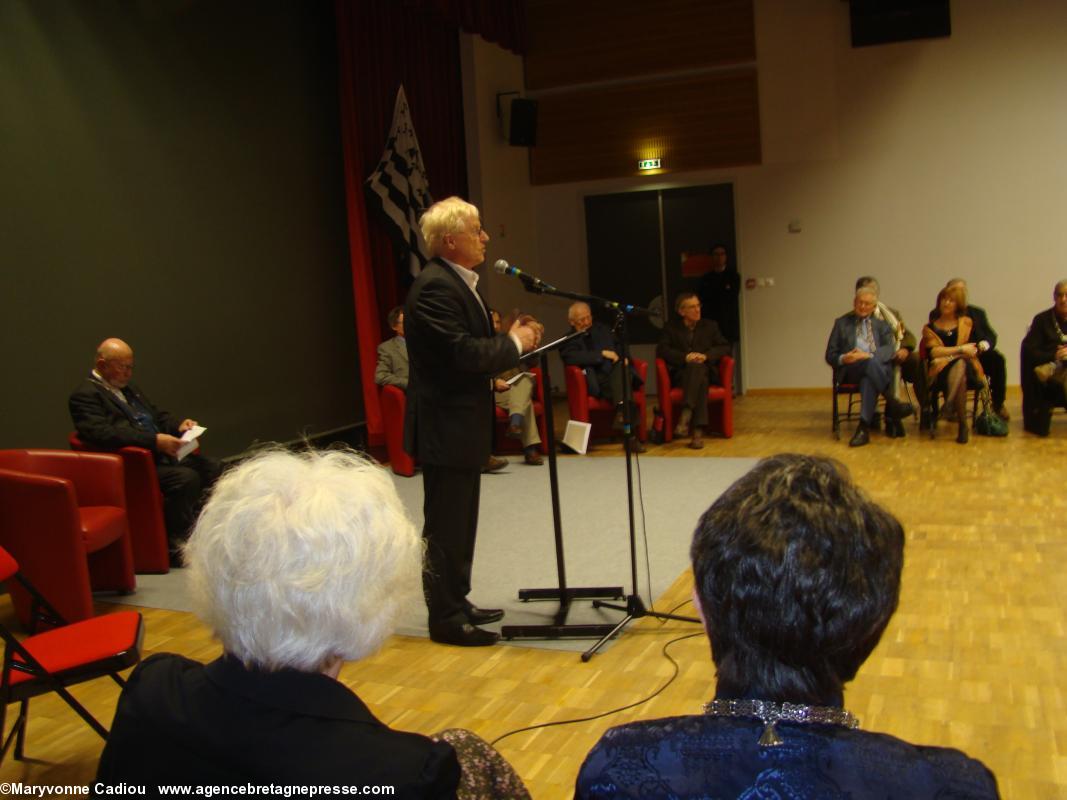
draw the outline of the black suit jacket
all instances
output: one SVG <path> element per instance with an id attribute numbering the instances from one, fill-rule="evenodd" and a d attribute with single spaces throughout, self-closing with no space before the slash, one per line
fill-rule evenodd
<path id="1" fill-rule="evenodd" d="M 825 355 L 825 361 L 836 370 L 839 366 L 837 358 L 850 351 L 856 346 L 856 325 L 859 318 L 853 311 L 838 318 L 835 322 L 829 338 Z M 872 328 L 876 349 L 873 357 L 883 362 L 891 360 L 896 351 L 894 333 L 887 322 L 871 317 Z"/>
<path id="2" fill-rule="evenodd" d="M 610 350 L 621 356 L 621 349 L 611 329 L 603 323 L 598 321 L 593 323 L 584 336 L 579 336 L 563 344 L 560 348 L 560 355 L 565 365 L 581 367 L 585 371 L 588 393 L 596 398 L 602 396 L 609 385 L 610 375 L 615 363 L 601 354 L 605 350 Z"/>
<path id="3" fill-rule="evenodd" d="M 70 396 L 68 404 L 72 420 L 80 438 L 88 444 L 107 449 L 117 449 L 124 446 L 137 446 L 156 451 L 155 433 L 138 423 L 130 406 L 120 401 L 95 378 L 89 377 Z M 151 413 L 159 432 L 177 436 L 180 420 L 174 419 L 170 413 L 156 408 L 142 391 L 135 384 L 129 383 L 124 391 L 127 397 L 135 399 Z"/>
<path id="4" fill-rule="evenodd" d="M 494 408 L 490 377 L 519 364 L 519 354 L 511 338 L 505 334 L 493 334 L 490 318 L 483 307 L 453 268 L 439 259 L 433 259 L 424 268 L 410 289 L 405 306 L 405 330 L 410 368 L 405 425 L 405 450 L 426 464 L 466 468 L 483 467 L 491 451 Z"/>
<path id="5" fill-rule="evenodd" d="M 717 323 L 712 320 L 701 318 L 693 330 L 693 342 L 689 344 L 688 331 L 683 321 L 679 319 L 672 319 L 665 324 L 661 338 L 657 346 L 657 355 L 665 361 L 672 372 L 684 370 L 686 365 L 686 355 L 690 352 L 700 352 L 708 358 L 707 365 L 717 372 L 718 359 L 733 352 L 730 342 L 723 336 Z"/>
<path id="6" fill-rule="evenodd" d="M 356 786 L 395 785 L 397 798 L 453 798 L 461 772 L 452 746 L 415 734 L 392 730 L 378 720 L 352 691 L 336 680 L 320 674 L 285 670 L 269 673 L 245 669 L 236 659 L 225 657 L 206 665 L 172 654 L 157 654 L 145 660 L 132 673 L 120 697 L 110 735 L 101 757 L 96 780 L 111 785 L 122 783 L 149 786 L 149 797 L 156 793 L 151 787 L 163 784 L 214 785 L 258 784 Z"/>
<path id="7" fill-rule="evenodd" d="M 1021 384 L 1023 396 L 1024 428 L 1028 431 L 1043 436 L 1050 432 L 1052 409 L 1058 399 L 1049 385 L 1040 383 L 1033 372 L 1034 367 L 1054 361 L 1056 351 L 1062 342 L 1060 335 L 1061 330 L 1054 307 L 1036 314 L 1021 345 Z"/>

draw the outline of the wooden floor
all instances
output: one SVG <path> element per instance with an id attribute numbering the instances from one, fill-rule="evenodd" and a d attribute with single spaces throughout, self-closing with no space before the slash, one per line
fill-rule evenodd
<path id="1" fill-rule="evenodd" d="M 650 457 L 762 456 L 787 451 L 832 455 L 846 463 L 861 486 L 902 519 L 908 535 L 901 605 L 884 638 L 845 696 L 864 729 L 886 732 L 917 743 L 958 747 L 992 767 L 1005 798 L 1067 798 L 1067 594 L 1062 566 L 1067 558 L 1067 416 L 1054 416 L 1052 437 L 1041 440 L 1021 432 L 1019 394 L 1008 394 L 1013 419 L 1009 438 L 996 440 L 974 437 L 968 446 L 958 446 L 948 429 L 935 442 L 919 435 L 911 423 L 904 441 L 875 437 L 870 446 L 853 451 L 830 436 L 828 391 L 752 395 L 737 400 L 735 439 L 711 441 L 699 454 L 678 443 L 649 449 Z M 427 733 L 454 726 L 468 727 L 489 740 L 522 726 L 591 715 L 637 701 L 659 688 L 675 671 L 661 651 L 670 640 L 695 632 L 691 625 L 643 620 L 610 649 L 584 665 L 575 654 L 514 647 L 467 649 L 439 646 L 420 639 L 393 637 L 376 657 L 345 668 L 341 676 L 389 726 Z M 681 668 L 677 679 L 657 698 L 635 709 L 591 722 L 549 728 L 508 737 L 498 746 L 523 777 L 535 798 L 569 798 L 582 757 L 607 727 L 627 720 L 696 712 L 712 692 L 713 676 L 706 638 L 700 634 L 670 647 Z M 7 760 L 0 769 L 0 781 L 20 780 L 40 784 L 89 783 L 103 743 L 68 708 L 50 697 L 32 701 L 26 763 Z M 189 614 L 145 608 L 147 652 L 171 651 L 207 661 L 220 652 L 207 630 Z M 113 712 L 118 687 L 103 680 L 77 688 L 74 693 L 106 721 Z M 655 604 L 664 610 L 687 600 L 692 581 L 687 572 Z M 619 445 L 604 445 L 599 453 L 619 452 Z"/>

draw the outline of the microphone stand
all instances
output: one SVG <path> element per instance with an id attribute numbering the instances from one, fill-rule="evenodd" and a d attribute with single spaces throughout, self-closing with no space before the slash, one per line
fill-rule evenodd
<path id="1" fill-rule="evenodd" d="M 700 624 L 696 618 L 648 610 L 639 593 L 634 501 L 632 441 L 636 430 L 633 423 L 634 404 L 632 400 L 632 362 L 629 349 L 627 316 L 649 311 L 632 306 L 625 307 L 613 302 L 600 299 L 601 304 L 614 310 L 624 366 L 623 370 L 624 448 L 626 467 L 631 577 L 632 592 L 625 597 L 625 606 L 597 600 L 592 601 L 593 608 L 607 608 L 625 612 L 625 616 L 613 628 L 582 654 L 581 661 L 588 662 L 606 642 L 615 636 L 634 620 L 646 617 L 652 617 L 662 620 L 673 620 Z"/>
<path id="2" fill-rule="evenodd" d="M 632 368 L 626 322 L 627 316 L 652 314 L 649 309 L 619 303 L 605 298 L 560 290 L 532 276 L 519 275 L 526 292 L 546 294 L 584 302 L 612 311 L 616 317 L 616 326 L 619 331 L 623 362 L 623 383 L 624 447 L 627 481 L 628 525 L 632 592 L 623 598 L 621 589 L 615 589 L 615 594 L 605 594 L 603 590 L 566 590 L 563 566 L 562 536 L 559 515 L 558 490 L 550 393 L 545 391 L 546 426 L 550 444 L 549 451 L 550 479 L 553 497 L 553 509 L 557 546 L 557 561 L 560 577 L 560 589 L 520 590 L 519 599 L 560 599 L 560 614 L 565 618 L 570 599 L 574 597 L 605 597 L 625 599 L 625 606 L 593 599 L 593 608 L 607 608 L 625 612 L 625 617 L 615 625 L 561 626 L 568 629 L 600 628 L 602 632 L 583 631 L 568 634 L 559 631 L 555 636 L 570 635 L 579 637 L 597 635 L 602 637 L 580 656 L 583 662 L 588 662 L 606 642 L 618 634 L 633 620 L 651 616 L 663 620 L 673 620 L 700 624 L 696 618 L 648 610 L 639 594 L 634 502 L 632 441 L 635 434 L 632 395 Z M 545 386 L 549 388 L 547 353 L 580 334 L 576 332 L 538 350 L 542 355 L 542 370 L 546 380 Z M 503 626 L 502 631 L 503 638 L 512 638 L 528 628 L 541 629 L 541 634 L 529 633 L 530 637 L 549 635 L 543 629 L 554 629 L 558 626 Z M 568 594 L 566 592 L 601 591 L 598 595 Z"/>
<path id="3" fill-rule="evenodd" d="M 614 627 L 609 624 L 567 624 L 572 601 L 579 599 L 608 598 L 620 599 L 624 597 L 622 587 L 594 587 L 572 588 L 567 585 L 560 504 L 556 446 L 548 354 L 584 333 L 574 332 L 521 356 L 520 362 L 530 362 L 539 357 L 541 361 L 547 446 L 558 587 L 549 588 L 519 589 L 518 596 L 521 601 L 542 600 L 558 600 L 559 608 L 551 624 L 505 625 L 501 627 L 501 636 L 507 640 L 519 638 L 554 639 L 567 637 L 578 638 L 605 637 Z"/>

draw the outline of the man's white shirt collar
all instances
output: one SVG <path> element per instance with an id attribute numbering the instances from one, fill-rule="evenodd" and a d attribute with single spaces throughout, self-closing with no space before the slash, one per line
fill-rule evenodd
<path id="1" fill-rule="evenodd" d="M 122 391 L 112 385 L 94 368 L 91 373 L 94 378 L 104 387 L 124 403 L 128 403 L 127 399 Z"/>

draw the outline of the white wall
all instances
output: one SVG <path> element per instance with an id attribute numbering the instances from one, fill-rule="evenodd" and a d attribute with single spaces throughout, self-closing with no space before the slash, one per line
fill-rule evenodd
<path id="1" fill-rule="evenodd" d="M 1058 0 L 970 0 L 953 2 L 951 38 L 852 49 L 848 38 L 848 5 L 838 0 L 755 0 L 764 164 L 757 167 L 660 176 L 656 181 L 614 180 L 529 188 L 524 150 L 488 139 L 485 108 L 478 111 L 479 158 L 472 158 L 491 228 L 505 220 L 508 237 L 491 245 L 491 258 L 505 257 L 560 285 L 581 289 L 588 286 L 582 200 L 588 194 L 732 181 L 735 185 L 739 266 L 744 277 L 774 277 L 776 286 L 742 292 L 744 363 L 748 388 L 821 386 L 828 381 L 822 357 L 833 318 L 849 309 L 855 277 L 871 273 L 881 280 L 884 300 L 899 308 L 917 334 L 943 282 L 957 274 L 968 279 L 973 300 L 987 309 L 1008 360 L 1009 383 L 1018 383 L 1018 345 L 1032 314 L 1050 306 L 1053 283 L 1067 275 L 1067 155 L 1067 4 Z M 493 102 L 496 84 L 521 78 L 521 60 L 473 38 L 473 82 L 481 105 Z M 790 235 L 787 224 L 799 219 L 803 232 Z M 541 308 L 546 321 L 557 319 L 548 308 Z"/>

